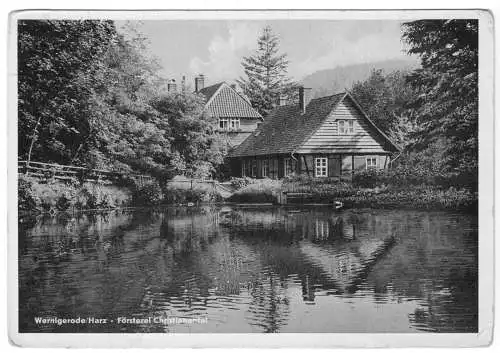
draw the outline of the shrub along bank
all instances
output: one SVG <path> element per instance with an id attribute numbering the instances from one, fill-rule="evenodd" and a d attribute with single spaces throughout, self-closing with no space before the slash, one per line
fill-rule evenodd
<path id="1" fill-rule="evenodd" d="M 281 181 L 266 179 L 236 178 L 231 180 L 232 186 L 238 190 L 228 201 L 250 203 L 258 203 L 265 202 L 278 203 L 280 192 L 291 193 L 301 193 L 305 194 L 298 201 L 304 203 L 332 203 L 339 200 L 347 207 L 400 208 L 474 210 L 477 206 L 478 195 L 474 188 L 468 187 L 470 179 L 458 178 L 454 176 L 434 176 L 423 173 L 419 174 L 413 174 L 406 171 L 383 171 L 369 170 L 354 174 L 351 182 L 339 182 L 337 178 L 315 178 L 304 176 L 286 178 Z M 464 185 L 463 180 L 468 181 Z"/>
<path id="2" fill-rule="evenodd" d="M 18 196 L 19 210 L 25 212 L 47 212 L 52 213 L 60 211 L 92 209 L 100 209 L 124 207 L 131 205 L 133 193 L 131 189 L 126 187 L 99 184 L 95 183 L 84 183 L 82 184 L 77 181 L 62 182 L 55 180 L 51 180 L 41 181 L 35 178 L 28 177 L 21 175 L 18 182 Z"/>
<path id="3" fill-rule="evenodd" d="M 401 168 L 387 171 L 381 170 L 373 170 L 363 171 L 353 174 L 351 182 L 340 182 L 334 178 L 322 178 L 298 177 L 285 179 L 283 186 L 283 191 L 302 192 L 309 194 L 302 201 L 309 202 L 326 202 L 341 201 L 348 207 L 401 208 L 436 209 L 455 209 L 474 210 L 477 206 L 478 196 L 471 176 L 455 175 L 436 175 L 421 173 L 415 173 Z"/>
<path id="4" fill-rule="evenodd" d="M 425 174 L 418 175 L 406 172 L 402 173 L 395 171 L 364 171 L 353 175 L 352 182 L 341 182 L 333 178 L 313 178 L 301 176 L 281 180 L 242 178 L 233 178 L 230 185 L 237 191 L 226 201 L 242 203 L 278 203 L 282 192 L 307 193 L 299 202 L 312 203 L 330 203 L 340 200 L 348 207 L 443 209 L 459 209 L 474 211 L 477 207 L 478 196 L 469 177 L 465 184 L 461 178 L 444 176 L 433 177 Z M 194 184 L 172 181 L 164 185 L 154 182 L 142 185 L 136 185 L 131 181 L 119 186 L 105 185 L 93 183 L 81 183 L 77 181 L 63 182 L 53 180 L 43 181 L 21 175 L 19 179 L 19 211 L 24 212 L 53 212 L 72 210 L 105 209 L 140 206 L 145 207 L 166 204 L 206 203 L 223 201 L 221 194 L 210 184 Z"/>
<path id="5" fill-rule="evenodd" d="M 193 183 L 193 186 L 189 183 L 177 181 L 171 181 L 164 187 L 165 193 L 164 202 L 168 204 L 204 203 L 217 202 L 221 202 L 223 199 L 219 192 L 210 184 L 200 183 Z"/>
<path id="6" fill-rule="evenodd" d="M 76 179 L 63 182 L 55 179 L 41 180 L 20 174 L 18 184 L 18 194 L 19 208 L 21 212 L 51 213 L 75 210 L 108 209 L 128 207 L 142 207 L 157 206 L 165 204 L 184 204 L 188 203 L 217 202 L 222 201 L 221 195 L 212 187 L 202 184 L 195 185 L 191 189 L 190 184 L 172 182 L 162 185 L 155 181 L 139 185 L 130 180 L 118 185 L 107 185 L 95 183 L 81 183 Z"/>
<path id="7" fill-rule="evenodd" d="M 278 203 L 278 195 L 282 189 L 282 181 L 270 179 L 254 179 L 246 177 L 244 178 L 234 178 L 230 180 L 232 185 L 237 191 L 227 200 L 231 202 L 246 203 Z"/>

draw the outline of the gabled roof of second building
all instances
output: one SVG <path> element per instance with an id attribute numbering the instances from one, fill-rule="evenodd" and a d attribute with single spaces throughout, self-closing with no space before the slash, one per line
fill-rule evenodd
<path id="1" fill-rule="evenodd" d="M 211 116 L 226 118 L 237 118 L 262 119 L 262 117 L 251 105 L 246 99 L 242 97 L 239 93 L 224 82 L 203 88 L 198 92 L 205 96 L 206 102 L 206 109 Z"/>

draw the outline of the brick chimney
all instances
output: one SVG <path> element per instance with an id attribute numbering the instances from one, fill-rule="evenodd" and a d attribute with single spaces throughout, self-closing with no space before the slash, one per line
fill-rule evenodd
<path id="1" fill-rule="evenodd" d="M 306 111 L 306 108 L 312 98 L 312 89 L 301 86 L 300 88 L 299 86 L 299 107 L 303 115 Z"/>
<path id="2" fill-rule="evenodd" d="M 177 90 L 177 85 L 175 79 L 170 79 L 167 84 L 167 88 L 168 92 L 176 92 Z"/>
<path id="3" fill-rule="evenodd" d="M 203 74 L 201 74 L 196 77 L 195 78 L 195 92 L 199 92 L 200 90 L 204 88 L 204 84 L 205 78 Z"/>

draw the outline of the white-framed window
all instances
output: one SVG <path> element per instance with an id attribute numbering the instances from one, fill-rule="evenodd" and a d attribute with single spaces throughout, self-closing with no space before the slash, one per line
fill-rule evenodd
<path id="1" fill-rule="evenodd" d="M 377 157 L 375 156 L 373 157 L 366 157 L 366 169 L 377 168 Z"/>
<path id="2" fill-rule="evenodd" d="M 341 135 L 350 135 L 354 134 L 354 120 L 338 120 L 338 134 Z"/>
<path id="3" fill-rule="evenodd" d="M 267 159 L 262 161 L 262 177 L 268 177 L 269 175 L 269 159 L 268 161 Z"/>
<path id="4" fill-rule="evenodd" d="M 324 157 L 319 157 L 315 158 L 315 176 L 318 177 L 327 177 L 328 173 L 328 158 Z"/>
<path id="5" fill-rule="evenodd" d="M 240 119 L 238 118 L 231 118 L 229 122 L 229 128 L 232 130 L 236 130 L 240 128 Z"/>
<path id="6" fill-rule="evenodd" d="M 251 177 L 256 177 L 257 173 L 257 159 L 256 161 L 255 159 L 251 161 Z"/>
<path id="7" fill-rule="evenodd" d="M 219 118 L 219 125 L 220 129 L 227 130 L 228 130 L 229 126 L 229 119 L 227 118 Z"/>

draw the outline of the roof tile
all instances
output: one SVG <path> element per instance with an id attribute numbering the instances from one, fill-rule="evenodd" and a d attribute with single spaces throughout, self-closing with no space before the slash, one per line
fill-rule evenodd
<path id="1" fill-rule="evenodd" d="M 279 106 L 273 110 L 255 132 L 251 135 L 230 153 L 230 157 L 255 156 L 259 155 L 282 154 L 295 152 L 321 125 L 328 116 L 346 96 L 355 101 L 350 94 L 344 92 L 335 95 L 313 99 L 307 106 L 305 114 L 301 112 L 298 105 Z M 367 120 L 387 143 L 388 149 L 396 151 L 400 149 L 382 132 L 381 132 L 358 106 L 364 116 Z"/>
<path id="2" fill-rule="evenodd" d="M 276 107 L 266 118 L 259 128 L 241 144 L 231 152 L 230 157 L 289 153 L 293 152 L 318 128 L 320 124 L 343 98 L 346 93 L 341 93 L 335 95 L 313 99 L 307 106 L 304 115 L 300 110 L 298 104 Z"/>
<path id="3" fill-rule="evenodd" d="M 207 101 L 206 108 L 208 112 L 211 116 L 230 118 L 262 119 L 262 116 L 252 107 L 250 103 L 246 100 L 237 92 L 224 82 L 223 82 L 207 87 L 199 91 L 199 92 L 205 96 Z"/>

